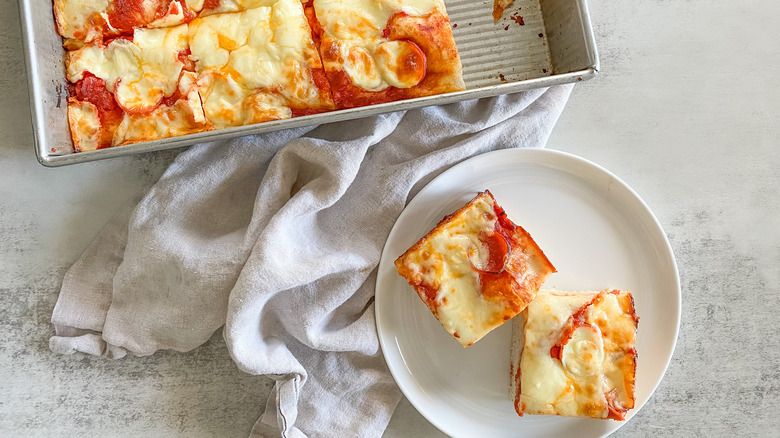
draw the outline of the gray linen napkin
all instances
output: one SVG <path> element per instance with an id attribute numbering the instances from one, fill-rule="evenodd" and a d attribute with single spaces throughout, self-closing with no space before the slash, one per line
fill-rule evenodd
<path id="1" fill-rule="evenodd" d="M 191 350 L 205 342 L 224 324 L 224 336 L 235 363 L 247 373 L 272 376 L 277 383 L 251 436 L 318 437 L 381 436 L 401 395 L 383 361 L 376 336 L 373 303 L 375 272 L 386 236 L 405 205 L 428 181 L 452 165 L 483 152 L 510 147 L 543 147 L 571 91 L 571 85 L 314 127 L 296 129 L 195 146 L 180 154 L 148 194 L 109 223 L 65 276 L 52 319 L 57 334 L 49 340 L 52 352 L 66 354 L 81 352 L 113 358 L 151 354 L 160 349 Z"/>

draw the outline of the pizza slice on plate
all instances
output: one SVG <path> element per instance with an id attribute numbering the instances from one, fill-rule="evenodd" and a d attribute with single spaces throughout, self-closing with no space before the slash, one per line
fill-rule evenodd
<path id="1" fill-rule="evenodd" d="M 635 406 L 634 391 L 637 353 L 635 347 L 638 318 L 635 313 L 632 295 L 628 291 L 607 290 L 599 292 L 572 292 L 540 291 L 532 302 L 512 323 L 511 376 L 510 392 L 518 415 L 529 414 L 554 415 L 624 420 L 626 412 Z"/>
<path id="2" fill-rule="evenodd" d="M 348 108 L 449 92 L 463 90 L 462 68 L 443 0 L 308 0 L 306 10 L 337 108 Z"/>
<path id="3" fill-rule="evenodd" d="M 531 302 L 545 280 L 555 269 L 528 233 L 510 220 L 489 191 L 481 193 L 459 210 L 447 216 L 431 231 L 411 247 L 394 262 L 399 274 L 405 278 L 445 329 L 464 346 L 469 346 L 523 310 Z"/>

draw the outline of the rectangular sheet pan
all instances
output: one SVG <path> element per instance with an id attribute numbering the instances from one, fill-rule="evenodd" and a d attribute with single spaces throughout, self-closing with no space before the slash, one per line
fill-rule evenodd
<path id="1" fill-rule="evenodd" d="M 40 163 L 46 166 L 58 166 L 185 146 L 205 142 L 307 125 L 329 123 L 389 112 L 499 95 L 589 79 L 598 74 L 599 62 L 586 0 L 517 0 L 506 10 L 502 19 L 495 23 L 491 17 L 493 0 L 445 0 L 462 63 L 466 87 L 464 91 L 332 112 L 284 120 L 224 129 L 82 153 L 73 152 L 66 116 L 67 94 L 62 40 L 55 30 L 51 0 L 19 0 L 36 154 Z"/>

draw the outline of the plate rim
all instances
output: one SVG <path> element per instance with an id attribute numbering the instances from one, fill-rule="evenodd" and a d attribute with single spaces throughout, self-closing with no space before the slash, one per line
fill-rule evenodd
<path id="1" fill-rule="evenodd" d="M 676 316 L 674 320 L 674 337 L 659 378 L 654 383 L 645 401 L 633 410 L 632 419 L 653 396 L 667 372 L 676 349 L 681 325 L 682 303 L 682 294 L 679 270 L 673 249 L 667 235 L 658 219 L 644 200 L 634 189 L 612 172 L 601 165 L 575 154 L 554 149 L 511 147 L 482 153 L 466 159 L 450 167 L 424 185 L 407 203 L 393 224 L 383 247 L 377 268 L 378 272 L 375 282 L 375 298 L 374 313 L 379 346 L 388 369 L 397 385 L 405 397 L 418 413 L 441 432 L 450 435 L 437 419 L 431 417 L 430 413 L 421 410 L 415 398 L 409 396 L 408 389 L 400 384 L 397 371 L 388 359 L 386 342 L 383 335 L 382 323 L 383 319 L 380 303 L 384 301 L 383 294 L 376 294 L 380 289 L 380 283 L 383 278 L 379 269 L 389 262 L 388 247 L 402 217 L 429 188 L 462 168 L 473 164 L 477 161 L 487 160 L 505 155 L 516 155 L 521 158 L 514 157 L 514 163 L 531 164 L 544 164 L 546 156 L 556 160 L 568 161 L 581 166 L 590 167 L 610 179 L 628 193 L 641 207 L 641 213 L 649 219 L 653 226 L 653 232 L 660 236 L 663 250 L 670 263 L 676 297 Z M 610 435 L 627 423 L 630 418 L 614 429 L 601 436 L 602 437 Z"/>

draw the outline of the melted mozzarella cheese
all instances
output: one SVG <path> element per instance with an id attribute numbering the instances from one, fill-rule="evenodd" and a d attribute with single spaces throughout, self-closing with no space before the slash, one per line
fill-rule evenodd
<path id="1" fill-rule="evenodd" d="M 73 142 L 75 149 L 80 152 L 87 151 L 96 150 L 99 145 L 101 133 L 101 124 L 96 106 L 89 102 L 72 101 L 68 103 L 67 114 Z"/>
<path id="2" fill-rule="evenodd" d="M 625 293 L 620 294 L 604 293 L 589 309 L 587 319 L 600 327 L 605 327 L 604 348 L 607 359 L 603 363 L 603 387 L 605 393 L 615 390 L 614 396 L 617 406 L 632 408 L 634 403 L 633 388 L 633 378 L 625 379 L 628 373 L 632 374 L 635 366 L 633 352 L 637 325 L 633 317 L 633 305 L 629 296 Z"/>
<path id="3" fill-rule="evenodd" d="M 204 104 L 206 118 L 217 126 L 230 126 L 292 117 L 291 107 L 319 108 L 328 105 L 320 95 L 311 73 L 310 57 L 316 59 L 316 51 L 301 3 L 297 0 L 263 1 L 264 6 L 233 14 L 210 15 L 191 21 L 188 39 L 192 57 L 196 64 L 196 71 L 202 75 L 199 85 Z"/>
<path id="4" fill-rule="evenodd" d="M 339 39 L 350 40 L 362 40 L 380 37 L 390 18 L 394 15 L 401 12 L 414 17 L 426 15 L 434 9 L 445 10 L 442 0 L 313 0 L 317 17 L 324 31 Z"/>
<path id="5" fill-rule="evenodd" d="M 323 40 L 337 45 L 342 62 L 327 66 L 333 70 L 344 70 L 354 85 L 369 91 L 379 91 L 390 86 L 409 88 L 420 82 L 424 76 L 424 69 L 413 75 L 406 75 L 400 67 L 404 64 L 404 57 L 409 55 L 409 48 L 400 43 L 388 45 L 389 41 L 384 37 L 383 32 L 392 16 L 401 12 L 414 17 L 426 15 L 435 9 L 444 11 L 444 4 L 439 0 L 315 0 L 314 5 L 317 18 L 324 31 Z"/>
<path id="6" fill-rule="evenodd" d="M 205 1 L 206 0 L 185 0 L 185 4 L 187 8 L 196 13 L 201 11 L 203 8 Z"/>
<path id="7" fill-rule="evenodd" d="M 112 146 L 136 142 L 153 140 L 203 131 L 207 129 L 206 120 L 197 83 L 199 77 L 195 72 L 183 71 L 177 85 L 178 91 L 182 97 L 171 106 L 160 105 L 148 114 L 124 114 L 123 118 L 113 135 Z"/>
<path id="8" fill-rule="evenodd" d="M 228 77 L 222 75 L 218 73 L 210 73 L 201 76 L 198 81 L 198 85 L 206 119 L 217 127 L 238 126 L 243 120 L 242 103 L 246 95 L 246 91 Z"/>
<path id="9" fill-rule="evenodd" d="M 479 273 L 474 267 L 485 265 L 489 256 L 489 249 L 484 247 L 480 235 L 493 233 L 497 218 L 491 198 L 482 195 L 471 206 L 452 218 L 437 232 L 428 235 L 418 250 L 407 255 L 405 266 L 409 267 L 421 285 L 436 291 L 435 302 L 436 316 L 447 331 L 465 346 L 471 345 L 497 326 L 504 322 L 503 316 L 506 311 L 506 304 L 502 302 L 487 301 L 482 297 Z"/>
<path id="10" fill-rule="evenodd" d="M 134 32 L 133 43 L 143 50 L 162 49 L 167 49 L 177 53 L 188 48 L 187 36 L 188 34 L 188 25 L 182 25 L 169 28 L 155 29 L 136 29 Z"/>
<path id="11" fill-rule="evenodd" d="M 376 57 L 378 69 L 381 73 L 383 79 L 390 85 L 399 88 L 409 88 L 421 82 L 425 75 L 425 66 L 426 60 L 424 55 L 420 49 L 413 43 L 406 41 L 387 41 L 380 44 L 375 55 Z"/>
<path id="12" fill-rule="evenodd" d="M 86 39 L 91 30 L 95 25 L 95 18 L 107 10 L 109 4 L 109 0 L 54 0 L 54 10 L 58 31 L 62 37 L 82 40 Z"/>
<path id="13" fill-rule="evenodd" d="M 602 370 L 602 366 L 604 359 L 604 344 L 601 331 L 598 326 L 592 325 L 575 328 L 570 339 L 563 345 L 561 353 L 561 362 L 564 369 L 568 374 L 578 378 L 583 378 L 599 374 Z"/>
<path id="14" fill-rule="evenodd" d="M 201 76 L 198 81 L 199 92 L 202 99 L 204 113 L 207 120 L 217 128 L 236 126 L 273 120 L 287 119 L 292 116 L 291 111 L 285 104 L 284 100 L 278 95 L 259 92 L 251 92 L 242 87 L 228 76 L 216 72 L 212 72 Z"/>
<path id="15" fill-rule="evenodd" d="M 278 0 L 270 7 L 261 7 L 234 14 L 214 15 L 195 20 L 190 25 L 190 49 L 198 72 L 222 70 L 229 70 L 236 81 L 248 89 L 279 87 L 284 89 L 291 85 L 292 74 L 287 67 L 296 62 L 301 65 L 305 65 L 305 53 L 307 49 L 314 50 L 308 25 L 300 2 L 296 0 Z"/>
<path id="16" fill-rule="evenodd" d="M 540 414 L 576 415 L 576 409 L 571 409 L 571 395 L 574 383 L 567 374 L 560 361 L 552 357 L 550 351 L 558 342 L 570 315 L 594 298 L 592 294 L 558 296 L 540 291 L 525 310 L 524 343 L 520 365 L 521 373 L 521 401 L 526 407 L 525 412 Z M 555 404 L 560 398 L 562 402 L 559 407 Z"/>
<path id="17" fill-rule="evenodd" d="M 242 124 L 252 124 L 275 120 L 287 119 L 292 117 L 292 111 L 285 105 L 285 101 L 277 94 L 270 93 L 268 94 L 260 92 L 251 95 L 244 99 L 243 104 L 243 119 Z"/>
<path id="18" fill-rule="evenodd" d="M 379 91 L 388 87 L 388 83 L 382 79 L 376 62 L 367 48 L 350 46 L 345 43 L 339 46 L 344 63 L 340 66 L 347 74 L 355 85 L 369 91 Z"/>
<path id="19" fill-rule="evenodd" d="M 175 91 L 183 64 L 178 57 L 178 52 L 186 48 L 187 25 L 170 28 L 136 30 L 132 42 L 125 39 L 115 39 L 105 47 L 90 45 L 68 53 L 67 74 L 69 80 L 74 83 L 83 78 L 83 72 L 89 72 L 104 80 L 107 89 L 114 94 L 117 101 L 124 109 L 132 111 L 147 111 L 156 107 L 164 96 L 169 96 Z"/>
<path id="20" fill-rule="evenodd" d="M 192 115 L 194 121 L 199 124 L 205 124 L 206 122 L 204 111 L 197 83 L 198 76 L 195 72 L 183 71 L 179 81 L 178 88 L 179 92 L 182 96 L 186 96 L 186 103 Z"/>
<path id="21" fill-rule="evenodd" d="M 522 338 L 523 344 L 520 361 L 520 401 L 525 413 L 603 418 L 609 415 L 607 395 L 617 393 L 617 407 L 633 407 L 633 392 L 623 384 L 628 374 L 633 382 L 634 365 L 632 354 L 629 363 L 623 359 L 627 352 L 615 348 L 613 338 L 617 336 L 627 340 L 620 348 L 633 349 L 636 327 L 633 318 L 617 302 L 628 294 L 619 295 L 603 292 L 562 293 L 541 291 L 525 310 L 525 325 L 513 327 L 513 336 Z M 571 316 L 583 307 L 587 306 L 583 324 L 571 330 Z M 560 348 L 560 361 L 550 352 L 556 348 Z"/>
<path id="22" fill-rule="evenodd" d="M 73 83 L 77 82 L 83 78 L 83 74 L 88 71 L 98 77 L 104 78 L 114 78 L 115 74 L 112 69 L 113 65 L 108 64 L 106 57 L 106 50 L 99 46 L 93 45 L 89 45 L 77 50 L 68 52 L 67 56 L 66 71 L 67 79 Z M 107 81 L 107 87 L 113 87 L 113 82 L 109 85 Z"/>
<path id="23" fill-rule="evenodd" d="M 124 114 L 123 119 L 114 133 L 111 146 L 116 146 L 133 142 L 148 141 L 202 131 L 206 126 L 195 120 L 197 116 L 193 111 L 187 100 L 180 100 L 169 106 L 160 105 L 148 114 Z M 196 111 L 202 111 L 199 107 Z"/>
<path id="24" fill-rule="evenodd" d="M 246 45 L 251 33 L 255 44 L 270 43 L 272 35 L 270 28 L 270 8 L 257 8 L 237 14 L 225 14 L 209 16 L 193 20 L 190 24 L 189 41 L 192 59 L 196 62 L 196 69 L 199 73 L 209 70 L 219 70 L 226 67 L 230 59 L 231 52 Z"/>

